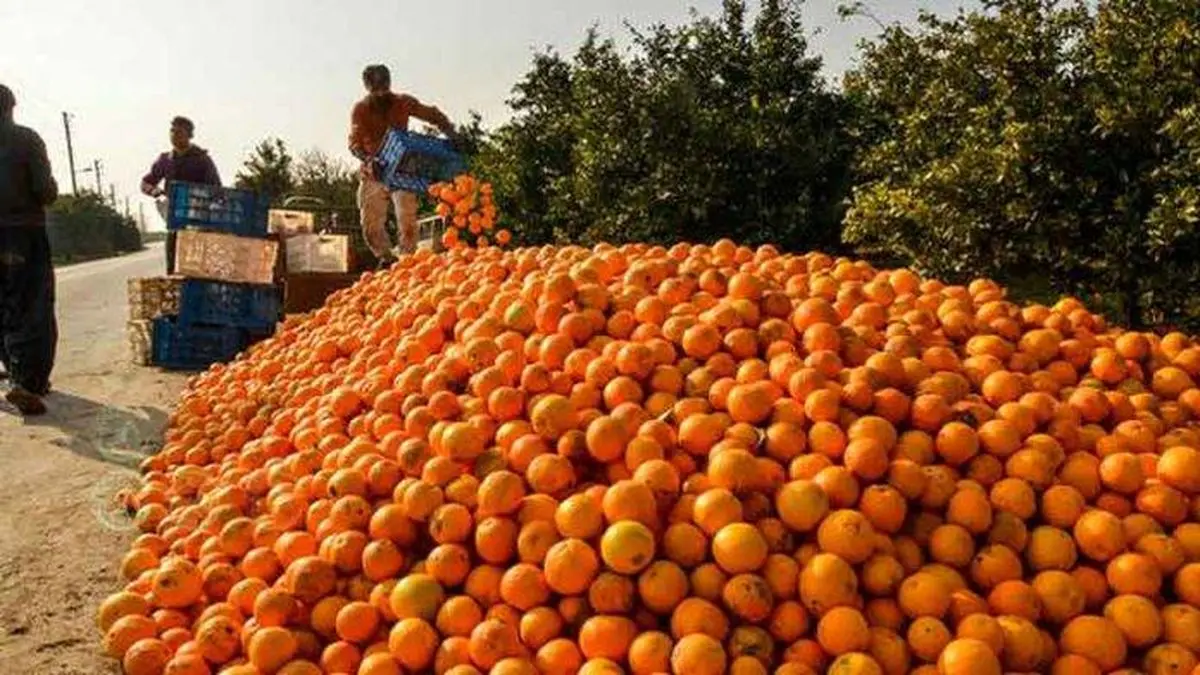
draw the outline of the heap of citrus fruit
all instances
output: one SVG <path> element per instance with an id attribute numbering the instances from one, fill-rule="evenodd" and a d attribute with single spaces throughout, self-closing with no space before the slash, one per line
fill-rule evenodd
<path id="1" fill-rule="evenodd" d="M 1112 329 L 1074 300 L 1020 307 L 988 280 L 959 287 L 820 254 L 788 255 L 721 242 L 712 246 L 482 249 L 416 254 L 340 293 L 236 362 L 202 374 L 182 397 L 161 453 L 145 462 L 144 485 L 130 497 L 142 534 L 122 563 L 128 585 L 99 608 L 105 648 L 131 675 L 266 674 L 715 675 L 897 674 L 992 675 L 1007 672 L 1187 674 L 1196 671 L 1200 629 L 1200 347 L 1181 334 L 1158 337 Z"/>
<path id="2" fill-rule="evenodd" d="M 493 189 L 490 183 L 479 181 L 469 174 L 462 174 L 450 182 L 433 184 L 429 189 L 430 196 L 437 201 L 436 214 L 446 220 L 448 225 L 441 242 L 444 248 L 451 249 L 467 246 L 469 241 L 482 248 L 489 245 L 488 233 L 492 232 L 497 223 L 497 213 L 493 198 Z M 494 232 L 494 243 L 504 246 L 511 241 L 511 233 L 502 229 Z"/>

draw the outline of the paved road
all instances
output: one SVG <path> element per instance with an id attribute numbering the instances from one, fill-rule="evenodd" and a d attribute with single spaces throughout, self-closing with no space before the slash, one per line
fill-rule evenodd
<path id="1" fill-rule="evenodd" d="M 52 412 L 44 418 L 27 423 L 0 406 L 0 478 L 7 482 L 0 491 L 0 673 L 28 673 L 32 675 L 87 675 L 118 672 L 112 662 L 100 656 L 93 616 L 98 601 L 121 585 L 116 571 L 131 535 L 129 522 L 116 513 L 109 498 L 118 488 L 133 483 L 141 450 L 158 439 L 170 404 L 182 385 L 183 377 L 131 365 L 125 335 L 127 278 L 160 275 L 164 267 L 161 243 L 134 255 L 60 268 L 57 272 L 60 343 L 52 393 L 47 402 Z"/>
<path id="2" fill-rule="evenodd" d="M 62 336 L 55 379 L 111 375 L 114 369 L 127 361 L 127 342 L 124 336 L 127 307 L 126 279 L 162 275 L 165 267 L 163 250 L 160 242 L 137 254 L 73 265 L 57 270 L 58 309 L 57 313 Z"/>

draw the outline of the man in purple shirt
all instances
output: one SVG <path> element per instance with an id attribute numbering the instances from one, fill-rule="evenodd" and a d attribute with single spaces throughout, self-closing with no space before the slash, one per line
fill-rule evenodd
<path id="1" fill-rule="evenodd" d="M 162 197 L 165 193 L 163 186 L 164 181 L 177 181 L 207 185 L 219 186 L 221 182 L 216 166 L 207 152 L 192 143 L 195 127 L 190 119 L 179 116 L 172 120 L 170 130 L 170 139 L 172 150 L 162 153 L 153 164 L 149 172 L 142 180 L 141 189 L 144 194 L 154 197 Z M 167 260 L 167 274 L 173 274 L 175 269 L 175 233 L 169 231 L 166 238 Z M 166 219 L 165 209 L 162 216 Z"/>

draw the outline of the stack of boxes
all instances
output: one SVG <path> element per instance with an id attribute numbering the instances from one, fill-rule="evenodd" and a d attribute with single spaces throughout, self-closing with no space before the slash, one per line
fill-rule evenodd
<path id="1" fill-rule="evenodd" d="M 330 294 L 353 283 L 357 278 L 351 237 L 343 233 L 317 232 L 312 212 L 271 210 L 264 196 L 242 190 L 175 182 L 168 184 L 168 229 L 176 233 L 176 276 L 131 280 L 129 291 L 130 317 L 128 333 L 135 362 L 172 369 L 197 370 L 231 359 L 256 339 L 271 333 L 282 314 L 304 313 L 321 306 Z M 424 193 L 433 182 L 451 179 L 466 168 L 464 161 L 446 140 L 391 128 L 377 157 L 383 180 L 390 189 Z M 444 224 L 439 217 L 419 222 L 421 245 L 438 249 Z M 275 282 L 280 271 L 282 294 Z"/>
<path id="2" fill-rule="evenodd" d="M 146 366 L 151 364 L 153 320 L 159 317 L 178 314 L 181 279 L 176 277 L 129 278 L 127 285 L 128 294 L 129 316 L 127 323 L 127 335 L 132 361 L 137 365 Z"/>
<path id="3" fill-rule="evenodd" d="M 150 364 L 172 370 L 201 370 L 215 363 L 229 361 L 253 342 L 270 334 L 280 318 L 280 300 L 275 278 L 279 242 L 268 231 L 268 204 L 266 198 L 248 191 L 175 182 L 168 185 L 169 201 L 167 228 L 176 233 L 177 306 L 172 314 L 161 307 L 151 319 Z"/>
<path id="4" fill-rule="evenodd" d="M 270 229 L 281 238 L 284 250 L 284 313 L 289 314 L 302 313 L 320 307 L 331 293 L 352 284 L 358 277 L 352 273 L 353 259 L 350 236 L 344 233 L 316 232 L 314 213 L 302 211 L 271 210 L 269 215 Z"/>

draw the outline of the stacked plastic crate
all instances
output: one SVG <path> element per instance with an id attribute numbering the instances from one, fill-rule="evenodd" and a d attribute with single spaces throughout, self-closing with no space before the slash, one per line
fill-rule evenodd
<path id="1" fill-rule="evenodd" d="M 129 313 L 126 329 L 131 358 L 136 365 L 151 365 L 153 325 L 155 319 L 161 316 L 177 315 L 179 310 L 179 296 L 181 281 L 178 277 L 164 276 L 166 277 L 130 278 L 127 283 Z"/>
<path id="2" fill-rule="evenodd" d="M 397 128 L 391 128 L 386 136 L 376 158 L 381 170 L 381 180 L 392 190 L 401 190 L 424 194 L 434 182 L 450 180 L 467 169 L 462 157 L 447 140 L 431 136 L 411 132 Z"/>
<path id="3" fill-rule="evenodd" d="M 465 161 L 449 141 L 435 137 L 411 132 L 393 127 L 387 134 L 376 159 L 379 166 L 381 179 L 390 190 L 401 190 L 424 195 L 434 183 L 451 180 L 468 169 Z M 442 249 L 441 238 L 445 228 L 445 219 L 435 216 L 418 220 L 418 247 L 427 248 L 439 253 Z"/>
<path id="4" fill-rule="evenodd" d="M 200 370 L 218 362 L 229 361 L 252 342 L 270 334 L 279 320 L 280 299 L 275 277 L 279 242 L 267 233 L 268 202 L 262 195 L 242 190 L 176 182 L 168 185 L 169 207 L 167 225 L 176 235 L 176 274 L 183 277 L 179 291 L 178 313 L 153 319 L 152 364 L 174 370 Z"/>

